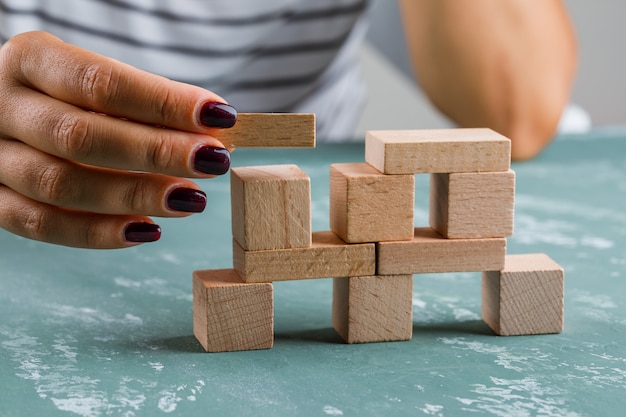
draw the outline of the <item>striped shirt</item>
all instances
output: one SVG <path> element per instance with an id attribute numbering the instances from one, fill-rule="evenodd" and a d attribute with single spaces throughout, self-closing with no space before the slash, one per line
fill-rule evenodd
<path id="1" fill-rule="evenodd" d="M 365 100 L 365 90 L 358 63 L 358 48 L 365 34 L 368 0 L 50 0 L 0 0 L 0 40 L 5 41 L 19 33 L 32 30 L 42 30 L 55 34 L 65 41 L 172 79 L 198 85 L 221 95 L 241 112 L 312 112 L 317 114 L 319 139 L 331 141 L 351 137 Z"/>

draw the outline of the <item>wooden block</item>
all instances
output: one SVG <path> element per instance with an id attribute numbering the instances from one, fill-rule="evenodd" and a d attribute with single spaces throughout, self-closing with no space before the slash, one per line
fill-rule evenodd
<path id="1" fill-rule="evenodd" d="M 415 179 L 414 175 L 386 175 L 365 163 L 345 163 L 341 164 L 332 164 L 330 170 L 330 229 L 348 243 L 377 242 L 382 241 L 409 240 L 413 237 L 414 219 L 414 203 Z"/>
<path id="2" fill-rule="evenodd" d="M 510 151 L 511 145 L 509 139 L 489 129 L 473 128 L 467 129 L 404 130 L 390 131 L 370 131 L 366 133 L 365 156 L 366 162 L 385 174 L 449 173 L 458 172 L 507 171 L 510 166 Z"/>
<path id="3" fill-rule="evenodd" d="M 502 269 L 506 252 L 506 238 L 460 239 L 446 239 L 431 228 L 415 228 L 414 238 L 410 241 L 388 242 L 377 243 L 377 275 L 386 275 L 455 272 L 472 272 L 498 270 Z"/>
<path id="4" fill-rule="evenodd" d="M 315 114 L 273 113 L 240 113 L 234 126 L 230 128 L 216 130 L 214 136 L 228 148 L 257 147 L 281 147 L 285 148 L 316 147 Z"/>
<path id="5" fill-rule="evenodd" d="M 311 202 L 310 179 L 297 165 L 269 165 L 265 166 L 238 167 L 231 169 L 231 188 L 232 230 L 234 238 L 247 250 L 262 250 L 307 247 L 311 246 Z"/>
<path id="6" fill-rule="evenodd" d="M 333 288 L 332 319 L 334 328 L 346 343 L 363 343 L 410 340 L 412 336 L 412 297 L 413 275 L 399 275 L 397 276 L 375 276 L 344 278 L 335 278 Z"/>
<path id="7" fill-rule="evenodd" d="M 266 282 L 320 278 L 327 278 L 374 275 L 375 267 L 375 245 L 371 243 L 365 244 L 347 244 L 332 232 L 314 232 L 312 246 L 308 248 L 300 248 L 276 250 L 252 251 L 246 251 L 233 239 L 233 257 L 234 267 L 245 282 Z"/>
<path id="8" fill-rule="evenodd" d="M 515 173 L 511 170 L 502 172 L 432 174 L 430 186 L 430 226 L 447 238 L 472 238 L 505 237 L 513 235 L 515 187 Z"/>
<path id="9" fill-rule="evenodd" d="M 195 336 L 207 352 L 219 352 L 260 349 L 270 349 L 273 345 L 273 284 L 245 284 L 233 269 L 222 270 L 211 270 L 193 271 L 193 327 Z"/>
<path id="10" fill-rule="evenodd" d="M 527 254 L 523 255 L 507 255 L 504 268 L 500 271 L 483 272 L 482 283 L 482 318 L 498 335 L 506 336 L 559 333 L 563 330 L 564 322 L 564 272 L 562 268 L 545 254 Z"/>

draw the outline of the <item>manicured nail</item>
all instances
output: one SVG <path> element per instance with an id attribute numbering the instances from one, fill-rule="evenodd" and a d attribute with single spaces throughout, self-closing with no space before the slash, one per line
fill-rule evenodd
<path id="1" fill-rule="evenodd" d="M 199 118 L 201 124 L 207 127 L 224 128 L 230 128 L 236 123 L 237 117 L 237 112 L 235 108 L 227 104 L 215 102 L 207 102 L 201 107 Z"/>
<path id="2" fill-rule="evenodd" d="M 187 188 L 177 188 L 172 191 L 167 198 L 167 204 L 170 209 L 183 212 L 196 213 L 200 213 L 205 209 L 207 200 L 205 193 L 199 190 Z"/>
<path id="3" fill-rule="evenodd" d="M 198 171 L 206 174 L 219 175 L 225 174 L 230 169 L 230 153 L 227 149 L 209 146 L 204 146 L 197 150 L 194 157 L 194 168 Z"/>
<path id="4" fill-rule="evenodd" d="M 157 241 L 161 236 L 161 229 L 158 225 L 149 223 L 130 223 L 127 227 L 125 231 L 125 237 L 126 241 L 131 242 L 140 242 L 140 243 Z"/>

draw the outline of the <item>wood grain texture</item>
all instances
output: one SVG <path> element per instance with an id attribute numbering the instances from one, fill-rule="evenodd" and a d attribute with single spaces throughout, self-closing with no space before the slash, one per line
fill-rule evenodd
<path id="1" fill-rule="evenodd" d="M 453 272 L 473 272 L 499 270 L 503 268 L 506 251 L 506 238 L 465 239 L 446 239 L 431 228 L 415 228 L 414 238 L 410 241 L 382 242 L 377 244 L 377 275 L 388 275 Z"/>
<path id="2" fill-rule="evenodd" d="M 505 237 L 513 235 L 514 217 L 515 183 L 515 173 L 510 170 L 502 172 L 459 173 L 441 174 L 432 174 L 430 185 L 430 226 L 447 238 L 474 238 Z"/>
<path id="3" fill-rule="evenodd" d="M 521 255 L 507 255 L 504 268 L 500 271 L 493 271 L 483 272 L 482 283 L 482 318 L 493 330 L 497 334 L 503 336 L 559 333 L 563 331 L 564 321 L 564 270 L 555 262 L 545 254 L 525 254 Z"/>
<path id="4" fill-rule="evenodd" d="M 365 154 L 366 162 L 385 174 L 450 173 L 457 172 L 507 171 L 510 166 L 510 151 L 511 145 L 509 139 L 489 129 L 472 128 L 468 129 L 401 130 L 377 131 L 368 131 L 366 135 Z"/>
<path id="5" fill-rule="evenodd" d="M 263 250 L 307 247 L 311 246 L 311 200 L 310 177 L 295 165 L 269 165 L 263 166 L 238 167 L 231 169 L 231 189 L 232 233 L 241 246 L 247 250 Z"/>
<path id="6" fill-rule="evenodd" d="M 348 243 L 357 243 L 402 240 L 410 240 L 413 236 L 415 179 L 414 175 L 386 175 L 375 169 L 366 163 L 345 163 L 341 164 L 332 164 L 330 170 L 330 229 Z"/>
<path id="7" fill-rule="evenodd" d="M 228 148 L 241 148 L 245 147 L 264 148 L 272 147 L 293 148 L 308 147 L 312 148 L 316 146 L 315 114 L 277 113 L 240 113 L 234 126 L 230 128 L 216 130 L 214 136 Z"/>
<path id="8" fill-rule="evenodd" d="M 193 271 L 193 325 L 194 335 L 207 352 L 220 352 L 261 349 L 270 349 L 273 345 L 273 287 L 271 283 L 255 284 L 244 283 L 236 272 L 232 269 Z"/>
<path id="9" fill-rule="evenodd" d="M 333 284 L 332 320 L 334 328 L 346 343 L 363 343 L 411 340 L 413 325 L 412 318 L 412 297 L 413 275 L 399 275 L 397 276 L 376 276 L 341 278 L 335 278 Z"/>
<path id="10" fill-rule="evenodd" d="M 276 250 L 246 251 L 233 239 L 233 259 L 234 267 L 245 282 L 266 282 L 320 278 L 328 278 L 373 275 L 375 270 L 375 244 L 347 244 L 332 232 L 313 232 L 313 242 L 311 247 Z"/>

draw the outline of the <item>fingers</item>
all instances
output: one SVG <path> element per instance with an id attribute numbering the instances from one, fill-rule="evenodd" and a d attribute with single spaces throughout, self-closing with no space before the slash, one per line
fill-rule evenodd
<path id="1" fill-rule="evenodd" d="M 185 177 L 219 175 L 228 171 L 230 164 L 229 154 L 218 140 L 208 136 L 216 127 L 230 127 L 236 121 L 236 111 L 225 104 L 219 96 L 200 88 L 171 81 L 67 44 L 48 34 L 36 32 L 16 36 L 0 48 L 0 81 L 2 89 L 0 132 L 53 155 L 91 165 L 120 169 L 153 172 Z M 116 117 L 102 117 L 103 114 Z"/>
<path id="2" fill-rule="evenodd" d="M 170 217 L 179 217 L 204 210 L 207 196 L 189 180 L 155 174 L 145 174 L 90 167 L 45 154 L 18 141 L 0 139 L 0 227 L 27 238 L 68 246 L 98 249 L 121 248 L 158 240 L 162 232 L 147 215 Z"/>
<path id="3" fill-rule="evenodd" d="M 14 102 L 0 104 L 3 116 L 0 120 L 0 131 L 44 152 L 66 159 L 97 166 L 119 169 L 154 172 L 183 177 L 194 177 L 225 174 L 230 166 L 230 155 L 219 141 L 209 136 L 153 126 L 86 111 L 24 87 L 13 87 Z"/>
<path id="4" fill-rule="evenodd" d="M 172 81 L 160 76 L 148 73 L 122 63 L 65 43 L 51 35 L 40 32 L 32 32 L 16 36 L 3 45 L 1 52 L 4 71 L 22 84 L 59 100 L 92 111 L 130 119 L 147 124 L 154 124 L 197 133 L 206 132 L 208 127 L 230 127 L 236 121 L 236 112 L 227 106 L 216 106 L 211 103 L 225 103 L 224 98 L 198 87 Z"/>
<path id="5" fill-rule="evenodd" d="M 200 88 L 171 81 L 67 44 L 45 33 L 34 32 L 17 36 L 0 46 L 0 189 L 0 227 L 29 238 L 71 246 L 94 248 L 112 248 L 129 246 L 158 239 L 161 231 L 147 216 L 179 217 L 202 211 L 206 204 L 206 195 L 192 182 L 182 177 L 204 177 L 225 174 L 230 166 L 230 154 L 218 140 L 210 136 L 214 129 L 232 126 L 236 120 L 236 111 L 215 94 Z"/>
<path id="6" fill-rule="evenodd" d="M 108 249 L 129 247 L 145 242 L 157 241 L 161 234 L 160 228 L 147 217 L 122 215 L 118 216 L 73 211 L 34 201 L 0 184 L 0 227 L 18 235 L 32 239 L 57 244 L 74 247 L 97 249 Z"/>
<path id="7" fill-rule="evenodd" d="M 202 212 L 206 205 L 206 195 L 192 182 L 188 180 L 156 174 L 146 174 L 91 167 L 75 163 L 45 154 L 17 141 L 0 140 L 0 183 L 27 197 L 40 202 L 71 209 L 107 214 L 130 214 L 167 217 L 179 217 L 192 213 Z"/>

